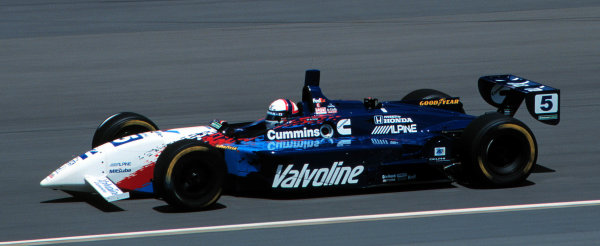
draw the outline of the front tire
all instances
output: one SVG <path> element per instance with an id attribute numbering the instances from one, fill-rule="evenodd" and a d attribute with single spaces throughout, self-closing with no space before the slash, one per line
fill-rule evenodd
<path id="1" fill-rule="evenodd" d="M 93 137 L 92 144 L 92 148 L 94 148 L 110 141 L 131 135 L 146 132 L 159 130 L 156 124 L 146 117 L 137 113 L 127 112 L 123 112 L 114 115 L 108 118 L 98 126 Z"/>
<path id="2" fill-rule="evenodd" d="M 474 183 L 481 185 L 504 186 L 511 186 L 516 185 L 524 181 L 530 174 L 537 159 L 537 144 L 534 136 L 530 129 L 523 123 L 516 119 L 497 113 L 489 113 L 481 116 L 477 118 L 466 127 L 461 140 L 463 147 L 462 158 L 467 174 Z"/>
<path id="3" fill-rule="evenodd" d="M 168 204 L 181 209 L 197 210 L 205 208 L 215 203 L 222 194 L 224 182 L 226 177 L 226 167 L 222 155 L 219 151 L 208 145 L 197 140 L 186 139 L 178 141 L 168 145 L 159 156 L 154 171 L 153 186 L 155 194 L 159 197 L 163 198 Z"/>

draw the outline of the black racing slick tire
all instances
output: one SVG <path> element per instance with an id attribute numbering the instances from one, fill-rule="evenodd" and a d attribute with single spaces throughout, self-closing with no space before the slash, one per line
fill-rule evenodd
<path id="1" fill-rule="evenodd" d="M 403 100 L 401 101 L 412 100 L 425 100 L 443 98 L 451 97 L 451 96 L 443 92 L 437 90 L 431 89 L 419 89 L 409 93 L 401 99 Z"/>
<path id="2" fill-rule="evenodd" d="M 92 148 L 94 148 L 105 143 L 127 136 L 140 133 L 159 130 L 156 124 L 146 117 L 137 113 L 127 112 L 123 112 L 114 115 L 108 118 L 97 127 L 92 142 Z"/>
<path id="3" fill-rule="evenodd" d="M 462 155 L 462 160 L 469 179 L 477 185 L 490 186 L 499 186 L 504 187 L 517 185 L 525 180 L 530 174 L 537 159 L 537 145 L 536 140 L 532 132 L 525 124 L 518 120 L 498 113 L 489 113 L 478 117 L 469 124 L 465 129 L 461 138 L 461 143 L 463 148 Z"/>
<path id="4" fill-rule="evenodd" d="M 179 209 L 192 210 L 197 210 L 205 208 L 215 203 L 220 197 L 223 191 L 226 175 L 226 165 L 220 151 L 204 143 L 197 140 L 186 139 L 178 141 L 168 145 L 159 156 L 154 169 L 153 183 L 153 187 L 155 195 L 163 199 L 170 205 Z"/>
<path id="5" fill-rule="evenodd" d="M 444 98 L 450 98 L 451 96 L 443 92 L 437 90 L 431 89 L 419 89 L 409 93 L 402 98 L 401 101 L 413 101 L 430 100 Z M 462 103 L 459 108 L 455 111 L 462 113 L 465 113 Z"/>

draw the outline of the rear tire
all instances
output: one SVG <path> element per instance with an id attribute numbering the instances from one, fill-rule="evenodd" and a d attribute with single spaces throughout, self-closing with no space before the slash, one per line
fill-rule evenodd
<path id="1" fill-rule="evenodd" d="M 461 142 L 463 147 L 462 156 L 463 164 L 470 180 L 476 184 L 482 185 L 503 186 L 511 186 L 516 185 L 524 181 L 530 174 L 537 159 L 537 145 L 536 140 L 532 132 L 525 124 L 518 120 L 498 113 L 489 113 L 481 116 L 477 118 L 466 127 L 461 138 Z"/>
<path id="2" fill-rule="evenodd" d="M 409 93 L 401 99 L 403 100 L 401 101 L 412 100 L 428 100 L 433 99 L 446 98 L 451 97 L 451 96 L 443 92 L 437 90 L 431 89 L 419 89 Z"/>
<path id="3" fill-rule="evenodd" d="M 94 148 L 108 142 L 127 136 L 146 132 L 159 130 L 155 123 L 146 117 L 137 113 L 127 112 L 123 112 L 114 115 L 108 118 L 98 126 L 93 137 L 92 144 L 92 148 Z"/>
<path id="4" fill-rule="evenodd" d="M 153 182 L 154 193 L 159 197 L 163 198 L 169 205 L 182 209 L 193 210 L 203 209 L 213 204 L 218 200 L 222 193 L 226 175 L 226 166 L 222 155 L 219 151 L 208 145 L 197 140 L 186 139 L 178 141 L 168 145 L 159 156 L 155 166 Z"/>

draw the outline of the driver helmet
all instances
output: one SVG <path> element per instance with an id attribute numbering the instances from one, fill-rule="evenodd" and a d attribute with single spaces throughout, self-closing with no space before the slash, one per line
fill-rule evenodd
<path id="1" fill-rule="evenodd" d="M 277 99 L 271 103 L 268 109 L 267 114 L 265 121 L 268 129 L 270 129 L 276 126 L 284 123 L 291 117 L 295 116 L 299 114 L 299 110 L 295 103 L 288 99 Z"/>

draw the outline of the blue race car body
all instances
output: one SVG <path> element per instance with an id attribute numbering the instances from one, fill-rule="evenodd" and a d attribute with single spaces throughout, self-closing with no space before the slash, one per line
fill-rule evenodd
<path id="1" fill-rule="evenodd" d="M 479 89 L 485 100 L 497 108 L 499 113 L 477 117 L 465 114 L 459 99 L 433 90 L 419 90 L 398 101 L 379 102 L 373 98 L 366 98 L 362 101 L 330 100 L 320 91 L 318 70 L 308 70 L 302 93 L 302 101 L 298 103 L 301 114 L 274 128 L 267 129 L 263 120 L 245 123 L 229 124 L 224 121 L 214 121 L 208 126 L 184 128 L 161 131 L 148 118 L 132 113 L 118 114 L 108 119 L 100 125 L 94 137 L 94 149 L 70 161 L 41 182 L 43 186 L 56 189 L 98 192 L 109 201 L 125 198 L 121 190 L 154 193 L 173 205 L 188 208 L 201 208 L 216 202 L 227 183 L 240 182 L 262 188 L 284 191 L 293 190 L 352 188 L 423 182 L 453 181 L 451 170 L 466 165 L 466 173 L 476 180 L 497 185 L 511 185 L 523 180 L 528 176 L 537 157 L 537 144 L 529 128 L 512 117 L 522 101 L 526 101 L 529 111 L 538 121 L 555 125 L 559 120 L 559 90 L 512 75 L 485 76 L 479 79 Z M 68 174 L 59 174 L 64 169 L 79 169 Z M 82 164 L 87 159 L 94 159 L 94 164 Z M 69 176 L 69 178 L 57 178 L 53 176 Z M 103 194 L 103 190 L 115 191 Z"/>

